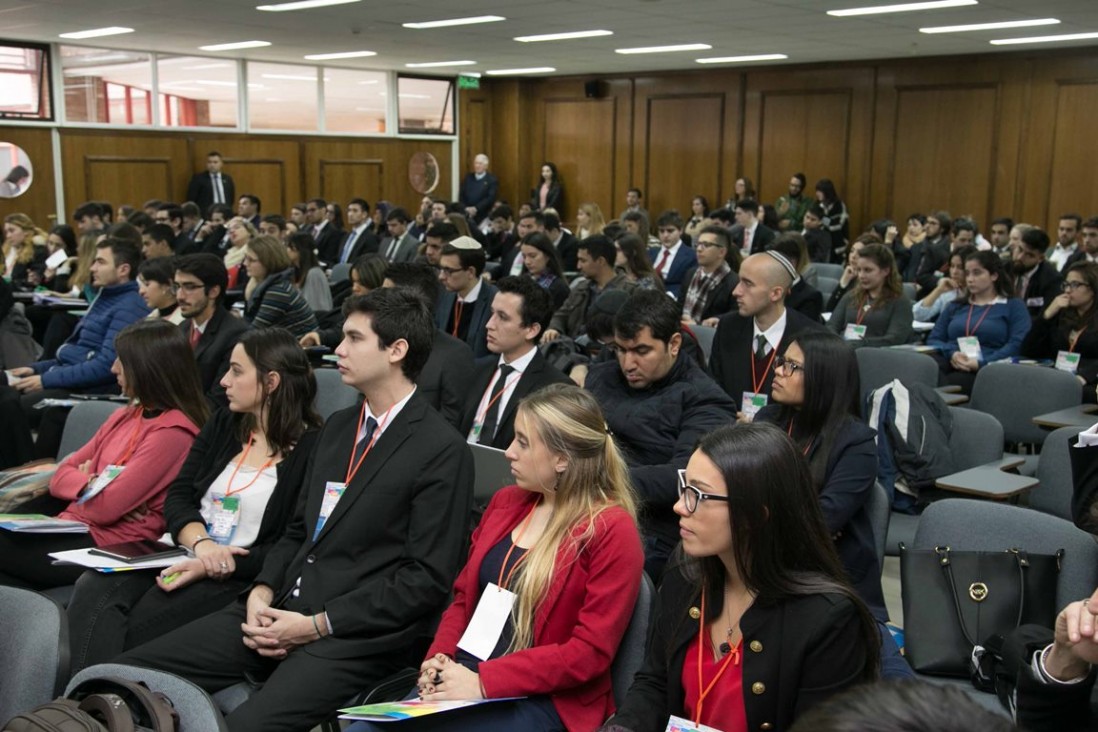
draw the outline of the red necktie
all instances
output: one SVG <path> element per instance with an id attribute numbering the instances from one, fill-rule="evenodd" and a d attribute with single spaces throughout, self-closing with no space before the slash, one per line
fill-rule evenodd
<path id="1" fill-rule="evenodd" d="M 202 334 L 194 324 L 192 321 L 192 328 L 190 336 L 190 345 L 194 350 L 197 346 Z"/>
<path id="2" fill-rule="evenodd" d="M 664 248 L 662 253 L 654 269 L 662 275 L 664 266 L 666 263 L 670 255 L 670 249 Z"/>

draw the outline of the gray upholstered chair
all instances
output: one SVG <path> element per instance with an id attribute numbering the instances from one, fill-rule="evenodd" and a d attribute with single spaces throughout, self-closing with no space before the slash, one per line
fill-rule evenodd
<path id="1" fill-rule="evenodd" d="M 68 624 L 64 609 L 54 600 L 40 593 L 20 588 L 0 586 L 0 658 L 3 662 L 0 666 L 0 725 L 18 713 L 27 711 L 60 695 L 69 674 L 69 649 Z"/>

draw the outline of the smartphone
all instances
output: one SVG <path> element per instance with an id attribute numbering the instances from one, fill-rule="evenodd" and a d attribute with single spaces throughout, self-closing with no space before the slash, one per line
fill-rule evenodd
<path id="1" fill-rule="evenodd" d="M 162 559 L 186 555 L 186 550 L 181 547 L 174 546 L 151 540 L 124 542 L 90 549 L 88 553 L 113 559 L 127 563 L 135 563 L 155 559 Z"/>

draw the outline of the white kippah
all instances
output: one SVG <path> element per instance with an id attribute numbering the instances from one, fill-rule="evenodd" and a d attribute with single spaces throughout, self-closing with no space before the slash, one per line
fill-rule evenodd
<path id="1" fill-rule="evenodd" d="M 763 252 L 768 255 L 778 262 L 794 281 L 795 282 L 799 277 L 797 270 L 787 258 L 779 252 L 771 250 Z"/>
<path id="2" fill-rule="evenodd" d="M 463 250 L 473 250 L 482 248 L 481 244 L 471 237 L 467 236 L 461 236 L 448 243 L 455 248 Z"/>

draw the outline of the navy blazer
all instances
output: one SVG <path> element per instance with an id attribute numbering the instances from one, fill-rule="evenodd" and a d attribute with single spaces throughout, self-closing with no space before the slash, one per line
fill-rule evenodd
<path id="1" fill-rule="evenodd" d="M 679 300 L 681 288 L 686 284 L 685 277 L 687 271 L 697 266 L 696 253 L 685 240 L 673 259 L 667 274 L 663 279 L 666 292 Z M 662 252 L 662 247 L 653 247 L 648 250 L 650 262 L 655 266 Z"/>
<path id="2" fill-rule="evenodd" d="M 484 219 L 497 199 L 498 191 L 498 180 L 491 172 L 486 172 L 483 178 L 478 180 L 475 173 L 469 172 L 462 181 L 458 199 L 463 207 L 476 207 L 476 213 L 472 220 L 478 222 Z"/>
<path id="3" fill-rule="evenodd" d="M 491 355 L 487 347 L 486 334 L 486 325 L 491 315 L 491 304 L 498 290 L 495 286 L 482 281 L 479 296 L 475 302 L 469 327 L 465 340 L 472 350 L 475 358 Z M 444 292 L 439 299 L 435 315 L 436 326 L 441 330 L 446 332 L 452 309 L 456 300 L 456 294 L 451 292 Z"/>

